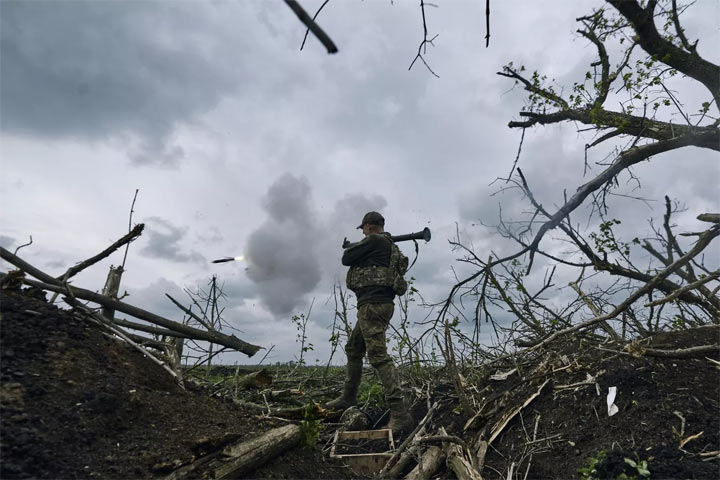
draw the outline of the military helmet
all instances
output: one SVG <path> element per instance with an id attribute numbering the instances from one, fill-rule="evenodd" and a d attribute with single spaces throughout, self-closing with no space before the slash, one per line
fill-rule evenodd
<path id="1" fill-rule="evenodd" d="M 385 222 L 384 218 L 379 212 L 372 211 L 365 214 L 360 225 L 356 228 L 362 229 L 363 225 L 368 224 L 372 224 L 377 225 L 384 226 Z"/>

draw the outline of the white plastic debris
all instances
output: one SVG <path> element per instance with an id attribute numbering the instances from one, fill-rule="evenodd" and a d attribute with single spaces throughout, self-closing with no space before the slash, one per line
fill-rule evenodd
<path id="1" fill-rule="evenodd" d="M 613 387 L 609 387 L 608 391 L 607 400 L 608 412 L 608 416 L 612 416 L 618 413 L 619 409 L 614 403 L 617 393 L 617 389 L 614 385 Z"/>
<path id="2" fill-rule="evenodd" d="M 491 381 L 492 380 L 499 381 L 503 381 L 505 380 L 511 375 L 517 371 L 517 368 L 513 368 L 512 370 L 505 372 L 499 372 L 495 374 L 490 376 Z"/>

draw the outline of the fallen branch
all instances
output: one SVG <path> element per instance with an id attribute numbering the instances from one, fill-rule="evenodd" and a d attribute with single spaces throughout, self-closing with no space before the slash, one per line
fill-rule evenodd
<path id="1" fill-rule="evenodd" d="M 497 422 L 495 424 L 491 430 L 491 433 L 488 441 L 488 445 L 492 443 L 494 439 L 498 437 L 508 423 L 523 409 L 528 405 L 537 397 L 540 395 L 543 389 L 548 384 L 549 380 L 548 378 L 538 389 L 535 393 L 530 396 L 523 404 L 511 410 L 507 411 L 503 417 Z"/>
<path id="2" fill-rule="evenodd" d="M 393 479 L 398 478 L 410 463 L 415 458 L 419 455 L 420 447 L 417 441 L 424 436 L 426 432 L 425 425 L 414 435 L 414 443 L 403 452 L 393 467 L 389 470 L 385 476 L 386 478 Z"/>
<path id="3" fill-rule="evenodd" d="M 648 349 L 644 349 L 643 351 L 645 355 L 654 357 L 673 358 L 686 358 L 693 357 L 709 353 L 716 352 L 720 353 L 720 344 L 712 344 L 710 345 L 706 345 L 674 350 Z"/>
<path id="4" fill-rule="evenodd" d="M 117 325 L 135 330 L 158 335 L 179 338 L 192 338 L 186 334 L 163 328 L 150 325 L 142 324 L 124 319 L 113 318 L 112 322 Z"/>
<path id="5" fill-rule="evenodd" d="M 131 242 L 141 235 L 144 229 L 144 224 L 141 223 L 137 225 L 129 232 L 100 253 L 90 258 L 71 267 L 63 274 L 56 278 L 59 280 L 66 281 L 81 271 L 89 267 L 107 257 L 122 246 Z"/>
<path id="6" fill-rule="evenodd" d="M 245 442 L 227 447 L 222 451 L 222 456 L 218 457 L 218 461 L 226 461 L 226 463 L 215 468 L 213 472 L 213 479 L 229 479 L 240 478 L 270 460 L 299 444 L 302 437 L 300 426 L 291 424 L 271 430 L 256 438 Z"/>
<path id="7" fill-rule="evenodd" d="M 720 276 L 720 272 L 716 271 L 701 279 L 694 282 L 688 284 L 675 291 L 671 294 L 665 297 L 646 304 L 643 306 L 648 307 L 657 306 L 671 301 L 675 299 L 679 296 L 686 292 L 694 289 L 708 282 L 716 279 Z"/>
<path id="8" fill-rule="evenodd" d="M 434 435 L 421 438 L 415 441 L 417 443 L 454 443 L 469 451 L 469 448 L 466 442 L 457 436 L 444 434 L 445 435 Z"/>
<path id="9" fill-rule="evenodd" d="M 305 411 L 305 406 L 293 407 L 280 407 L 274 408 L 251 402 L 244 401 L 237 399 L 233 399 L 233 402 L 237 405 L 248 410 L 260 412 L 266 415 L 285 418 L 288 419 L 303 419 Z M 316 410 L 317 416 L 323 416 L 323 412 Z"/>
<path id="10" fill-rule="evenodd" d="M 19 258 L 0 246 L 0 257 L 41 281 L 40 282 L 28 279 L 23 279 L 24 283 L 43 289 L 59 293 L 67 293 L 74 297 L 90 301 L 152 323 L 185 334 L 189 337 L 214 343 L 242 352 L 250 357 L 263 347 L 250 344 L 232 335 L 227 335 L 217 332 L 203 331 L 165 318 L 142 309 L 88 290 L 77 287 L 73 287 L 56 279 Z"/>
<path id="11" fill-rule="evenodd" d="M 221 451 L 215 452 L 199 459 L 191 464 L 181 467 L 166 477 L 165 480 L 183 480 L 193 478 L 210 478 L 221 479 L 240 478 L 299 444 L 302 436 L 299 425 L 292 424 L 273 429 L 253 439 L 233 444 L 226 447 Z M 209 475 L 200 475 L 205 472 Z"/>

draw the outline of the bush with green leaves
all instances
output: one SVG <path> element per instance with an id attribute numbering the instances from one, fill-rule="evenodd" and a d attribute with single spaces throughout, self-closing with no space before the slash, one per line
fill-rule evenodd
<path id="1" fill-rule="evenodd" d="M 300 424 L 303 445 L 309 449 L 315 448 L 318 438 L 324 429 L 324 425 L 321 419 L 316 416 L 317 410 L 312 402 L 303 407 L 303 419 Z"/>

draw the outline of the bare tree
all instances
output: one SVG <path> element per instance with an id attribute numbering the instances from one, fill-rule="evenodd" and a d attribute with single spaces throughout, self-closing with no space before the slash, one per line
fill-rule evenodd
<path id="1" fill-rule="evenodd" d="M 697 40 L 690 43 L 679 19 L 688 6 L 678 6 L 675 1 L 608 0 L 606 5 L 579 19 L 579 34 L 594 46 L 598 54 L 585 75 L 567 92 L 536 70 L 530 75 L 524 67 L 509 63 L 498 74 L 514 81 L 528 92 L 519 120 L 509 122 L 509 127 L 525 130 L 537 126 L 573 122 L 580 132 L 594 132 L 596 137 L 585 146 L 585 174 L 589 173 L 588 151 L 601 144 L 613 147 L 601 172 L 575 188 L 558 208 L 552 209 L 533 193 L 531 182 L 517 166 L 522 145 L 503 187 L 520 190 L 532 208 L 527 219 L 510 221 L 501 216 L 497 232 L 519 245 L 510 255 L 478 255 L 458 237 L 452 244 L 464 254 L 461 260 L 474 266 L 478 270 L 458 281 L 439 310 L 437 328 L 463 298 L 472 298 L 475 303 L 475 323 L 484 318 L 498 330 L 499 322 L 494 321 L 498 313 L 516 319 L 503 332 L 521 338 L 522 345 L 536 345 L 562 334 L 584 330 L 615 339 L 629 335 L 644 335 L 668 326 L 679 328 L 720 322 L 718 268 L 706 265 L 703 251 L 720 233 L 720 224 L 715 223 L 706 231 L 682 234 L 697 240 L 692 245 L 679 241 L 670 217 L 679 209 L 667 196 L 661 228 L 651 221 L 655 237 L 624 239 L 616 233 L 621 220 L 615 219 L 610 199 L 621 184 L 621 175 L 637 181 L 631 167 L 665 153 L 691 146 L 720 152 L 720 120 L 716 118 L 720 93 L 720 67 L 700 57 Z M 706 98 L 694 111 L 673 87 L 675 76 L 683 76 L 706 91 Z M 580 206 L 588 206 L 594 220 L 583 231 L 570 217 Z M 547 271 L 539 287 L 527 281 L 538 255 Z M 577 274 L 569 285 L 554 285 L 557 267 Z M 560 255 L 547 248 L 560 242 L 568 247 Z M 715 219 L 714 215 L 698 211 L 699 219 Z M 608 51 L 620 52 L 613 66 Z M 549 294 L 566 301 L 547 302 Z M 703 174 L 688 167 L 688 175 Z M 575 294 L 557 294 L 561 288 Z"/>

